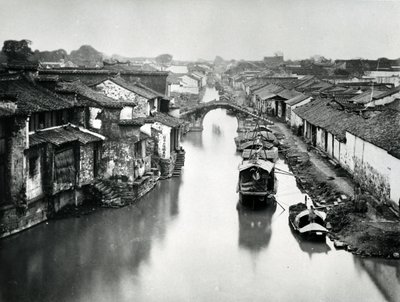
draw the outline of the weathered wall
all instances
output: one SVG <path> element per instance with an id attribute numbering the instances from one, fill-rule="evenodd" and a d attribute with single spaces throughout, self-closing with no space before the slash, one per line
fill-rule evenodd
<path id="1" fill-rule="evenodd" d="M 56 194 L 62 191 L 69 190 L 73 189 L 76 185 L 77 178 L 78 172 L 76 168 L 77 164 L 76 151 L 75 144 L 69 144 L 61 149 L 55 150 L 53 163 L 54 171 L 53 176 L 54 174 L 53 183 L 52 181 L 53 194 Z"/>
<path id="2" fill-rule="evenodd" d="M 388 161 L 388 167 L 390 170 L 390 175 L 389 179 L 390 179 L 389 183 L 390 187 L 390 199 L 396 203 L 400 201 L 400 187 L 399 183 L 400 177 L 400 160 L 388 154 L 387 153 L 387 158 L 384 159 Z"/>
<path id="3" fill-rule="evenodd" d="M 120 127 L 118 124 L 120 120 L 119 118 L 120 116 L 120 109 L 116 109 L 104 108 L 99 114 L 99 118 L 101 121 L 102 126 L 99 132 L 106 137 L 116 139 L 120 137 Z"/>
<path id="4" fill-rule="evenodd" d="M 335 137 L 334 139 L 334 146 L 333 153 L 334 157 L 339 163 L 343 163 L 344 159 L 344 155 L 346 152 L 346 143 L 339 142 Z"/>
<path id="5" fill-rule="evenodd" d="M 107 96 L 113 99 L 118 101 L 133 102 L 136 100 L 136 94 L 120 86 L 109 80 L 107 80 L 97 85 L 96 88 Z"/>
<path id="6" fill-rule="evenodd" d="M 24 172 L 26 165 L 24 153 L 25 148 L 28 144 L 27 139 L 28 139 L 27 126 L 25 118 L 20 117 L 16 117 L 14 123 L 12 127 L 11 136 L 9 143 L 8 175 L 10 175 L 10 188 L 11 202 L 15 204 L 22 204 L 26 203 L 26 176 Z"/>
<path id="7" fill-rule="evenodd" d="M 44 198 L 29 204 L 26 209 L 21 209 L 14 206 L 10 206 L 6 208 L 0 209 L 0 238 L 13 234 L 35 225 L 47 219 L 48 203 L 46 199 Z"/>
<path id="8" fill-rule="evenodd" d="M 333 136 L 332 134 L 328 132 L 328 140 L 327 144 L 326 148 L 327 146 L 327 151 L 328 155 L 332 158 L 334 158 L 333 149 L 334 151 L 334 141 Z"/>
<path id="9" fill-rule="evenodd" d="M 291 117 L 290 122 L 291 127 L 295 127 L 297 128 L 301 126 L 303 126 L 303 119 L 299 117 L 296 113 L 292 111 L 291 113 Z"/>
<path id="10" fill-rule="evenodd" d="M 166 126 L 160 123 L 156 122 L 157 123 L 154 123 L 152 127 L 155 131 L 152 131 L 152 137 L 156 140 L 157 152 L 161 159 L 169 159 L 170 157 L 170 141 L 171 127 Z"/>
<path id="11" fill-rule="evenodd" d="M 118 178 L 127 179 L 133 182 L 134 178 L 134 168 L 135 164 L 134 151 L 134 141 L 124 140 L 108 140 L 103 143 L 103 149 L 101 161 L 102 170 L 104 178 Z"/>
<path id="12" fill-rule="evenodd" d="M 346 137 L 347 141 L 346 146 L 346 151 L 347 151 L 345 163 L 347 168 L 353 173 L 355 180 L 372 193 L 376 197 L 381 200 L 390 199 L 396 203 L 400 197 L 400 191 L 398 188 L 398 180 L 400 176 L 400 161 L 394 157 L 390 155 L 384 150 L 351 134 L 347 132 Z"/>
<path id="13" fill-rule="evenodd" d="M 29 150 L 29 152 L 26 156 L 26 163 L 27 163 L 25 172 L 27 176 L 26 193 L 28 202 L 32 199 L 36 198 L 42 194 L 43 194 L 43 174 L 42 176 L 43 168 L 43 149 L 36 149 L 34 150 Z"/>
<path id="14" fill-rule="evenodd" d="M 136 116 L 140 116 L 145 117 L 150 115 L 150 109 L 149 100 L 131 91 L 120 86 L 109 80 L 107 80 L 95 87 L 102 92 L 107 96 L 111 98 L 119 101 L 130 102 L 135 105 L 133 111 L 129 112 L 133 107 L 125 107 L 121 112 L 121 119 L 131 119 L 133 113 Z"/>
<path id="15" fill-rule="evenodd" d="M 101 109 L 100 108 L 90 107 L 89 110 L 89 127 L 92 128 L 97 129 L 101 129 L 102 123 L 98 116 L 101 111 Z"/>
<path id="16" fill-rule="evenodd" d="M 79 184 L 80 186 L 89 184 L 93 181 L 94 181 L 94 143 L 90 143 L 85 145 L 80 145 L 80 163 L 79 180 Z"/>

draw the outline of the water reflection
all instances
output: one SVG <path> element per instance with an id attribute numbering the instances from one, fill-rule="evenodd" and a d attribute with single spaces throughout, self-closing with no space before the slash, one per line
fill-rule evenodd
<path id="1" fill-rule="evenodd" d="M 283 211 L 279 204 L 285 207 L 305 199 L 292 176 L 280 174 L 276 210 L 268 208 L 260 212 L 236 211 L 235 207 L 238 197 L 235 191 L 237 180 L 237 167 L 241 157 L 234 153 L 237 121 L 222 110 L 213 110 L 205 116 L 203 133 L 190 133 L 181 141 L 186 151 L 186 160 L 181 177 L 164 180 L 138 203 L 121 209 L 101 211 L 78 219 L 69 219 L 49 222 L 0 242 L 0 301 L 171 301 L 399 301 L 399 291 L 398 264 L 382 262 L 372 259 L 365 261 L 343 251 L 336 251 L 328 241 L 328 248 L 298 241 L 292 234 L 288 222 L 288 211 Z M 212 131 L 212 124 L 218 125 L 223 135 L 219 136 Z M 289 170 L 281 159 L 277 164 L 282 170 Z"/>
<path id="2" fill-rule="evenodd" d="M 326 243 L 326 241 L 321 242 L 317 242 L 308 240 L 306 240 L 300 235 L 291 228 L 291 231 L 293 236 L 296 240 L 299 245 L 300 249 L 304 252 L 308 254 L 310 258 L 311 258 L 313 254 L 317 254 L 322 253 L 327 254 L 331 250 L 330 246 Z"/>
<path id="3" fill-rule="evenodd" d="M 356 257 L 354 257 L 355 264 L 367 272 L 371 279 L 386 299 L 388 301 L 392 302 L 396 302 L 400 301 L 400 264 L 398 261 L 381 259 L 367 259 Z"/>
<path id="4" fill-rule="evenodd" d="M 51 222 L 47 225 L 43 224 L 20 235 L 4 240 L 0 242 L 0 258 L 2 263 L 0 277 L 0 297 L 5 301 L 54 301 L 57 297 L 58 301 L 80 300 L 87 296 L 96 297 L 100 300 L 110 301 L 121 300 L 117 298 L 124 293 L 120 290 L 125 282 L 129 282 L 132 286 L 138 282 L 138 273 L 143 265 L 147 265 L 154 240 L 160 241 L 164 239 L 167 224 L 179 214 L 178 196 L 179 182 L 167 180 L 161 184 L 157 191 L 164 197 L 156 203 L 151 200 L 155 198 L 151 193 L 136 205 L 113 211 L 104 211 L 96 213 L 90 217 L 75 218 Z"/>
<path id="5" fill-rule="evenodd" d="M 247 249 L 253 252 L 259 252 L 267 247 L 270 241 L 272 233 L 271 222 L 272 224 L 272 217 L 276 210 L 276 203 L 265 209 L 257 211 L 253 211 L 245 208 L 238 203 L 237 210 L 238 208 L 239 228 L 239 246 L 243 248 Z"/>
<path id="6" fill-rule="evenodd" d="M 215 124 L 213 124 L 212 127 L 212 131 L 213 135 L 217 136 L 221 136 L 222 132 L 220 126 L 219 126 Z"/>

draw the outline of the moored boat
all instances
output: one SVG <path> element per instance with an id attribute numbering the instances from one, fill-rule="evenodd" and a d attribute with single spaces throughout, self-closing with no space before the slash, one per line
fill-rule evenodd
<path id="1" fill-rule="evenodd" d="M 289 222 L 294 231 L 295 231 L 305 238 L 313 240 L 325 240 L 326 235 L 328 231 L 325 226 L 326 213 L 316 210 L 312 205 L 309 209 L 305 203 L 299 203 L 289 207 Z"/>
<path id="2" fill-rule="evenodd" d="M 255 129 L 252 131 L 248 131 L 244 133 L 238 134 L 240 135 L 234 138 L 237 150 L 242 152 L 243 148 L 243 144 L 248 142 L 252 142 L 256 140 L 256 139 L 260 139 L 262 142 L 271 143 L 275 146 L 278 146 L 279 142 L 275 136 L 269 129 L 267 130 L 263 128 L 261 129 Z"/>
<path id="3" fill-rule="evenodd" d="M 239 201 L 244 206 L 253 208 L 253 209 L 267 206 L 270 203 L 274 202 L 273 196 L 276 194 L 277 180 L 274 172 L 275 164 L 274 162 L 258 158 L 259 157 L 254 157 L 243 161 L 239 166 L 239 179 L 238 183 Z"/>
<path id="4" fill-rule="evenodd" d="M 248 141 L 244 143 L 239 147 L 242 151 L 242 158 L 245 160 L 250 159 L 257 151 L 259 159 L 267 160 L 271 161 L 275 163 L 278 159 L 278 148 L 273 145 L 272 143 L 265 141 L 261 139 L 257 139 L 253 141 Z"/>

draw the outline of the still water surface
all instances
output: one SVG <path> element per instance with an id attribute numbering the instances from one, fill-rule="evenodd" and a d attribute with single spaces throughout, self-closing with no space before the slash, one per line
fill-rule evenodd
<path id="1" fill-rule="evenodd" d="M 398 263 L 361 259 L 343 251 L 336 251 L 330 242 L 317 244 L 303 242 L 293 235 L 288 224 L 288 213 L 279 206 L 260 212 L 236 211 L 238 196 L 235 191 L 237 182 L 237 168 L 241 157 L 236 153 L 233 139 L 236 134 L 237 121 L 222 110 L 213 110 L 205 117 L 203 133 L 188 133 L 182 143 L 186 151 L 186 161 L 182 177 L 163 181 L 137 204 L 116 210 L 103 210 L 88 216 L 48 222 L 0 242 L 0 301 L 214 301 L 400 301 L 400 268 Z M 284 208 L 303 199 L 292 176 L 279 175 L 278 201 Z M 288 170 L 283 161 L 278 161 L 279 168 Z"/>

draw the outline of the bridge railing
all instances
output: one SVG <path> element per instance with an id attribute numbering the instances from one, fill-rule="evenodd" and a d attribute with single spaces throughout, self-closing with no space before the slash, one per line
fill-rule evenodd
<path id="1" fill-rule="evenodd" d="M 215 100 L 210 102 L 202 103 L 193 107 L 185 108 L 187 110 L 183 110 L 182 109 L 181 114 L 185 115 L 208 107 L 214 107 L 220 105 L 226 106 L 246 114 L 255 118 L 257 118 L 271 125 L 274 124 L 273 121 L 269 120 L 269 119 L 254 113 L 250 111 L 245 107 L 229 101 L 219 101 Z"/>

